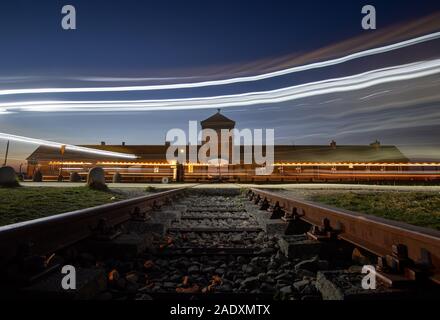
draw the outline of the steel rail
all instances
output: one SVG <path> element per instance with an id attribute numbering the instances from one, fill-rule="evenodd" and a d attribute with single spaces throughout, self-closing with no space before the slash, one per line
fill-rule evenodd
<path id="1" fill-rule="evenodd" d="M 323 219 L 328 219 L 330 223 L 330 227 L 338 231 L 338 238 L 347 241 L 372 253 L 378 256 L 392 255 L 392 245 L 402 244 L 406 246 L 408 251 L 408 257 L 415 262 L 421 261 L 426 257 L 425 253 L 429 251 L 432 266 L 431 273 L 431 279 L 440 284 L 440 232 L 435 230 L 411 225 L 402 222 L 394 221 L 370 215 L 349 211 L 291 197 L 259 189 L 253 188 L 249 189 L 256 194 L 274 204 L 278 203 L 281 208 L 287 212 L 297 212 L 301 220 L 316 226 L 322 226 Z"/>
<path id="2" fill-rule="evenodd" d="M 66 247 L 91 236 L 104 218 L 107 226 L 114 227 L 129 220 L 136 207 L 142 212 L 151 209 L 154 204 L 160 205 L 167 199 L 177 196 L 184 191 L 186 187 L 181 188 L 174 189 L 117 202 L 42 218 L 0 227 L 0 267 L 12 261 L 20 252 L 24 246 L 29 246 L 31 255 L 44 255 L 49 254 Z"/>

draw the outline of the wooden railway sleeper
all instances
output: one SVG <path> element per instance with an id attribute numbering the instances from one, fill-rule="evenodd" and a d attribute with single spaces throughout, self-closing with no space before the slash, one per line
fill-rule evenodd
<path id="1" fill-rule="evenodd" d="M 260 208 L 258 209 L 263 210 L 265 211 L 269 209 L 270 205 L 270 204 L 266 197 L 265 196 L 264 200 L 261 201 Z"/>
<path id="2" fill-rule="evenodd" d="M 308 233 L 307 231 L 307 236 L 311 239 L 315 240 L 324 241 L 332 240 L 337 239 L 337 236 L 340 232 L 340 230 L 334 229 L 330 226 L 330 220 L 327 218 L 323 218 L 322 221 L 321 226 L 318 226 L 314 225 Z"/>
<path id="3" fill-rule="evenodd" d="M 284 210 L 284 215 L 281 219 L 286 222 L 288 223 L 285 233 L 289 235 L 290 234 L 306 234 L 310 229 L 310 224 L 309 224 L 301 219 L 304 215 L 302 211 L 295 207 L 293 207 L 292 210 Z"/>
<path id="4" fill-rule="evenodd" d="M 163 205 L 167 206 L 171 206 L 173 203 L 173 199 L 170 197 L 166 197 L 163 202 Z"/>
<path id="5" fill-rule="evenodd" d="M 150 207 L 145 210 L 141 210 L 140 207 L 136 206 L 131 213 L 131 220 L 134 221 L 144 222 L 148 220 L 148 214 L 147 216 L 148 211 L 152 209 L 152 207 Z"/>
<path id="6" fill-rule="evenodd" d="M 107 219 L 103 218 L 101 218 L 98 223 L 96 227 L 92 229 L 93 234 L 92 238 L 96 239 L 97 240 L 112 240 L 119 236 L 119 235 L 123 233 L 116 227 L 108 224 Z"/>
<path id="7" fill-rule="evenodd" d="M 162 205 L 162 204 L 155 200 L 154 199 L 152 206 L 152 210 L 160 210 L 160 209 Z"/>
<path id="8" fill-rule="evenodd" d="M 414 261 L 409 258 L 407 246 L 400 244 L 394 244 L 392 247 L 392 254 L 378 257 L 376 268 L 378 279 L 387 286 L 396 288 L 407 287 L 413 285 L 418 281 L 423 281 L 428 279 L 431 274 L 432 264 L 430 252 L 424 249 L 421 250 L 421 259 L 418 261 Z"/>
<path id="9" fill-rule="evenodd" d="M 19 287 L 32 284 L 34 282 L 52 272 L 59 269 L 61 265 L 60 260 L 55 254 L 39 255 L 34 254 L 32 248 L 34 243 L 28 242 L 19 244 L 17 251 L 17 255 L 11 262 L 3 266 L 0 272 L 5 275 L 4 280 L 0 287 L 5 286 L 12 285 L 15 287 Z"/>
<path id="10" fill-rule="evenodd" d="M 285 210 L 285 213 L 283 217 L 282 216 L 282 220 L 287 221 L 287 222 L 293 220 L 298 220 L 305 215 L 302 209 L 298 210 L 298 208 L 294 207 L 293 207 L 291 211 L 287 210 Z M 298 212 L 300 211 L 301 213 Z"/>
<path id="11" fill-rule="evenodd" d="M 280 219 L 285 215 L 285 211 L 281 208 L 279 201 L 277 201 L 273 207 L 269 208 L 269 212 L 271 212 L 270 220 L 271 219 Z"/>

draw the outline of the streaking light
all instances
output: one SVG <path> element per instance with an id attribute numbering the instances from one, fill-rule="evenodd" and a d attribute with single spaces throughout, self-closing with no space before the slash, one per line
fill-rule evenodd
<path id="1" fill-rule="evenodd" d="M 0 133 L 0 139 L 20 142 L 51 147 L 61 149 L 64 145 L 66 150 L 74 151 L 93 154 L 106 156 L 120 158 L 134 159 L 138 157 L 132 154 L 128 154 L 108 151 L 95 149 L 66 144 L 38 139 L 8 134 L 6 133 Z"/>
<path id="2" fill-rule="evenodd" d="M 75 111 L 129 111 L 162 110 L 179 110 L 245 106 L 283 102 L 315 96 L 336 93 L 358 90 L 386 83 L 413 79 L 432 75 L 440 73 L 440 59 L 430 60 L 374 70 L 363 73 L 345 77 L 324 80 L 268 91 L 219 96 L 191 98 L 152 100 L 129 100 L 121 101 L 115 100 L 93 101 L 39 101 L 4 103 L 0 103 L 0 112 L 23 111 L 46 112 Z"/>
<path id="3" fill-rule="evenodd" d="M 294 73 L 313 69 L 336 65 L 360 58 L 387 52 L 418 44 L 440 38 L 440 32 L 436 32 L 430 34 L 389 45 L 362 51 L 338 58 L 320 62 L 313 63 L 272 72 L 254 76 L 240 77 L 228 79 L 207 81 L 190 83 L 182 83 L 158 85 L 134 86 L 102 87 L 88 87 L 66 88 L 44 88 L 22 89 L 10 89 L 0 90 L 0 95 L 32 94 L 49 93 L 76 93 L 99 92 L 143 91 L 177 89 L 191 88 L 213 86 L 256 81 Z"/>

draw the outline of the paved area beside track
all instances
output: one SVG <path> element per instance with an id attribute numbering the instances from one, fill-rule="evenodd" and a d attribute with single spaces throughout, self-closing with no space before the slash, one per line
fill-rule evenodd
<path id="1" fill-rule="evenodd" d="M 347 184 L 323 184 L 325 183 L 307 184 L 243 184 L 212 183 L 208 184 L 199 184 L 206 188 L 228 188 L 247 187 L 268 189 L 305 190 L 352 190 L 403 191 L 417 191 L 421 192 L 428 191 L 436 191 L 440 192 L 440 186 L 411 186 L 407 185 L 403 186 L 377 185 Z M 145 188 L 149 187 L 160 188 L 170 188 L 199 185 L 192 183 L 165 184 L 157 183 L 110 183 L 107 185 L 111 188 Z M 84 183 L 56 182 L 22 182 L 22 186 L 31 187 L 75 187 L 84 186 Z"/>

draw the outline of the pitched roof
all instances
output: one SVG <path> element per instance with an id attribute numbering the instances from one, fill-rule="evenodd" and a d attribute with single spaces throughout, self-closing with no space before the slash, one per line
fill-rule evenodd
<path id="1" fill-rule="evenodd" d="M 306 145 L 300 146 L 278 145 L 274 147 L 274 154 L 275 162 L 306 163 L 306 162 L 321 163 L 328 163 L 349 162 L 358 163 L 369 162 L 384 163 L 397 162 L 404 163 L 410 161 L 400 151 L 396 146 L 381 146 L 377 148 L 371 146 L 349 145 L 339 145 L 334 148 L 327 145 Z M 109 151 L 134 154 L 140 158 L 131 161 L 166 162 L 166 157 L 167 145 L 85 145 L 84 147 L 92 148 Z M 93 154 L 89 154 L 67 150 L 64 155 L 64 161 L 81 161 L 85 162 L 102 161 L 127 161 L 127 159 L 121 159 Z M 59 149 L 45 146 L 39 146 L 26 160 L 49 161 L 60 161 L 61 157 Z M 241 160 L 245 151 L 245 146 L 240 146 Z M 184 146 L 181 148 L 188 148 L 188 146 Z"/>
<path id="2" fill-rule="evenodd" d="M 221 111 L 219 109 L 218 112 L 210 117 L 202 121 L 201 120 L 201 124 L 202 128 L 215 128 L 213 129 L 220 128 L 233 128 L 235 125 L 235 121 L 231 120 L 219 112 Z"/>
<path id="3" fill-rule="evenodd" d="M 352 162 L 356 163 L 369 162 L 407 162 L 410 160 L 404 156 L 396 146 L 381 146 L 377 148 L 371 146 L 353 145 L 339 145 L 334 148 L 330 146 L 314 145 L 293 146 L 279 145 L 275 147 L 275 160 L 279 162 L 314 162 L 321 163 L 330 162 L 334 163 L 343 162 Z"/>
<path id="4" fill-rule="evenodd" d="M 138 160 L 147 159 L 153 161 L 161 161 L 165 160 L 167 146 L 163 145 L 135 145 L 131 146 L 113 145 L 81 145 L 84 147 L 100 150 L 110 151 L 122 153 L 133 154 L 139 156 Z M 66 150 L 63 156 L 63 161 L 81 161 L 85 162 L 102 161 L 136 161 L 136 159 L 130 160 L 123 158 L 112 157 L 69 150 Z M 61 161 L 61 155 L 59 149 L 46 146 L 39 146 L 26 160 L 49 161 Z"/>

